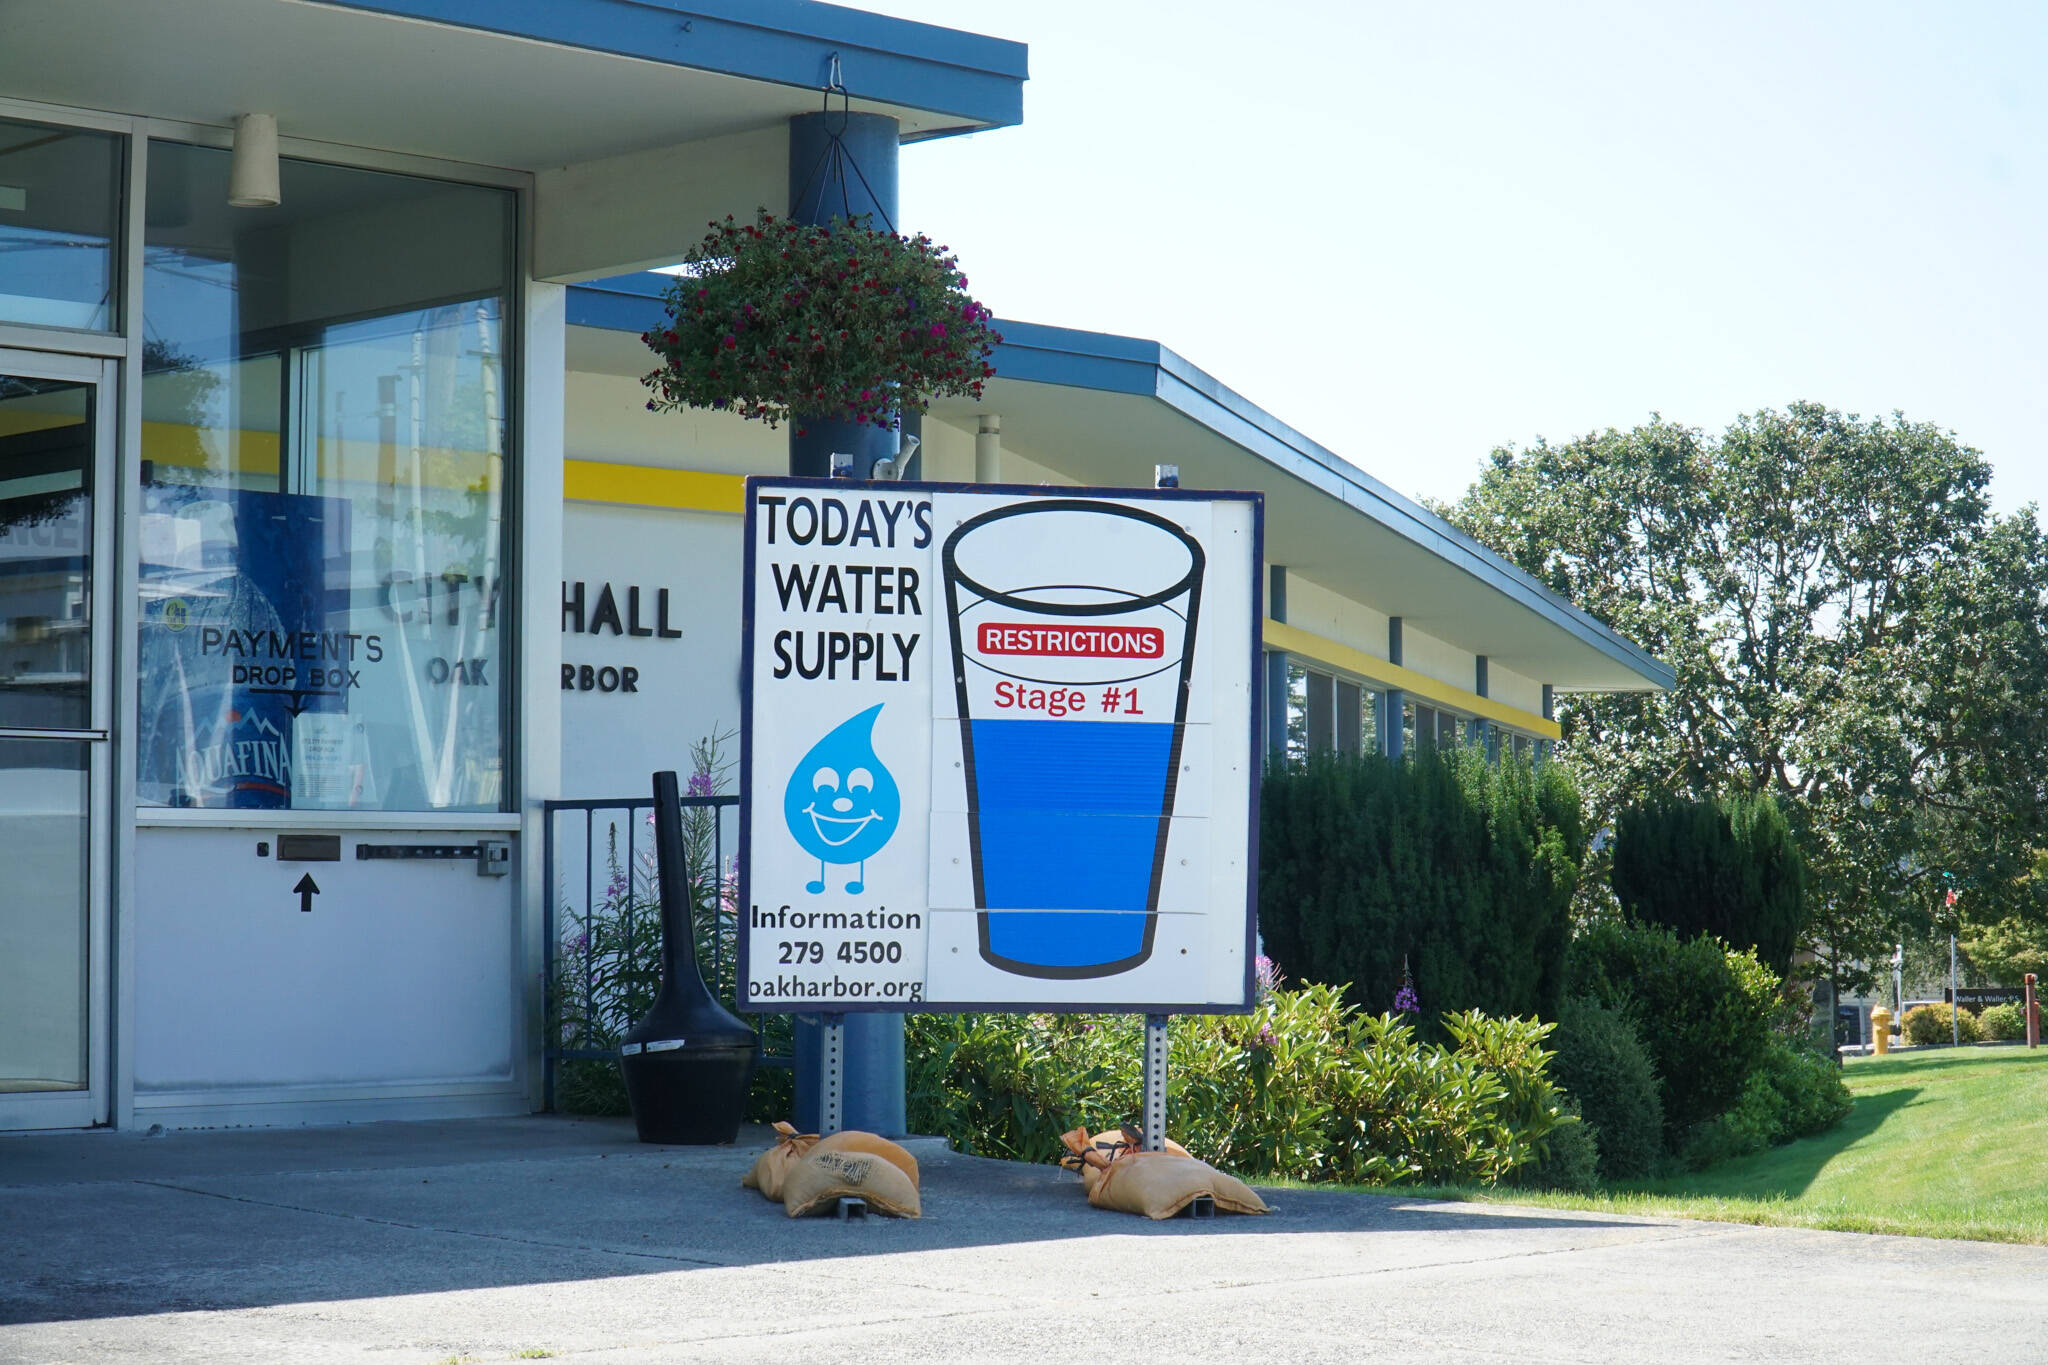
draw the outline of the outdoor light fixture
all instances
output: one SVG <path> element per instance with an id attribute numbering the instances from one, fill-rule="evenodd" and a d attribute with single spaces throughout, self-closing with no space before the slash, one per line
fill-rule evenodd
<path id="1" fill-rule="evenodd" d="M 274 114 L 250 113 L 235 118 L 228 200 L 231 206 L 246 208 L 277 207 L 280 202 L 280 191 L 277 126 Z"/>

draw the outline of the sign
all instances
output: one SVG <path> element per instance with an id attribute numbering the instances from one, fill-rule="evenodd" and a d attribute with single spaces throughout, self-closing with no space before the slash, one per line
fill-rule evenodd
<path id="1" fill-rule="evenodd" d="M 1988 1006 L 2006 1004 L 2023 1004 L 2025 999 L 2025 987 L 1986 987 L 1972 988 L 1965 987 L 1955 989 L 1952 993 L 1955 1004 L 1970 1010 L 1980 1010 Z M 1944 997 L 1950 996 L 1951 992 L 1944 990 Z"/>
<path id="2" fill-rule="evenodd" d="M 693 743 L 720 736 L 725 763 L 736 758 L 740 717 L 742 522 L 741 515 L 573 502 L 564 505 L 561 706 L 562 793 L 570 797 L 608 797 L 645 788 L 648 771 L 663 769 L 689 770 Z M 620 630 L 601 607 L 609 587 Z M 578 583 L 583 584 L 581 630 L 575 613 Z M 727 854 L 737 848 L 729 827 Z"/>
<path id="3" fill-rule="evenodd" d="M 935 1009 L 1213 1011 L 1249 1008 L 1252 990 L 1261 499 L 1255 494 L 997 487 L 749 479 L 744 570 L 740 1006 L 760 1012 Z"/>
<path id="4" fill-rule="evenodd" d="M 343 499 L 239 489 L 153 484 L 143 488 L 142 579 L 146 584 L 140 629 L 138 795 L 149 804 L 270 810 L 308 805 L 311 789 L 326 793 L 346 785 L 346 776 L 324 767 L 308 788 L 294 783 L 295 743 L 302 737 L 331 761 L 346 732 L 328 727 L 325 716 L 344 722 L 367 669 L 386 657 L 383 635 L 352 630 L 346 618 L 349 504 Z"/>

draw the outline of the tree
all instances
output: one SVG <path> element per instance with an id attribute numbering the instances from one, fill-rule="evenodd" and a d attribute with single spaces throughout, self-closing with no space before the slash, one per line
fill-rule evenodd
<path id="1" fill-rule="evenodd" d="M 1989 511 L 1987 462 L 1947 432 L 1900 417 L 1866 420 L 1805 403 L 1740 418 L 1717 439 L 1667 421 L 1494 455 L 1479 481 L 1447 515 L 1467 532 L 1669 661 L 1678 675 L 1670 694 L 1562 698 L 1563 755 L 1579 775 L 1598 827 L 1628 804 L 1658 792 L 1773 794 L 1785 811 L 1813 874 L 1809 936 L 1837 986 L 1865 985 L 1893 942 L 1946 926 L 1946 889 L 1963 885 L 1962 913 L 1989 921 L 2043 916 L 2043 898 L 2022 875 L 2048 823 L 2048 549 L 2032 507 L 2002 519 Z"/>
<path id="2" fill-rule="evenodd" d="M 1455 1009 L 1556 1019 L 1562 996 L 1571 907 L 1586 839 L 1578 794 L 1556 764 L 1539 770 L 1508 760 L 1490 764 L 1477 750 L 1461 749 L 1402 758 L 1322 752 L 1268 770 L 1261 788 L 1258 921 L 1266 952 L 1290 978 L 1348 987 L 1348 1001 L 1374 1014 L 1395 1007 L 1407 968 L 1427 1021 Z"/>
<path id="3" fill-rule="evenodd" d="M 1754 949 L 1760 961 L 1780 978 L 1786 976 L 1806 922 L 1806 869 L 1790 827 L 1773 797 L 1738 794 L 1710 799 L 1660 794 L 1625 809 L 1618 818 L 1610 882 L 1621 906 L 1631 918 L 1671 928 L 1683 940 L 1709 933 L 1737 950 Z"/>

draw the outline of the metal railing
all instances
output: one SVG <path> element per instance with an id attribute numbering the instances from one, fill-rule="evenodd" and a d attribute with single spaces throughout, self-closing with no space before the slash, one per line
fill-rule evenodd
<path id="1" fill-rule="evenodd" d="M 654 857 L 653 797 L 642 796 L 545 801 L 543 978 L 548 1000 L 544 1055 L 545 1107 L 554 1110 L 559 1063 L 617 1058 L 616 1035 L 651 999 L 660 971 L 660 921 Z M 719 999 L 731 1003 L 736 973 L 736 908 L 730 904 L 732 881 L 726 850 L 736 844 L 737 795 L 692 795 L 681 798 L 696 909 L 694 950 L 708 985 Z M 790 1067 L 788 1056 L 761 1056 L 760 1066 Z"/>

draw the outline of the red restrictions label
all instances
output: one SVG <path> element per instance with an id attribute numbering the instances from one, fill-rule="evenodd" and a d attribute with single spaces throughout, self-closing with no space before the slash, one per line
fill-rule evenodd
<path id="1" fill-rule="evenodd" d="M 1162 629 L 1146 626 L 1061 626 L 983 621 L 978 628 L 979 651 L 984 654 L 1147 659 L 1160 659 L 1164 655 L 1165 637 Z"/>

